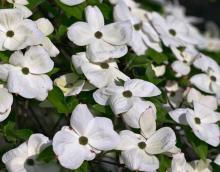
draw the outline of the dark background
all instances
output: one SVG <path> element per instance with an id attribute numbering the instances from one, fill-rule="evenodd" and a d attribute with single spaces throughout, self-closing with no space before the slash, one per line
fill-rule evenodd
<path id="1" fill-rule="evenodd" d="M 180 4 L 184 5 L 186 7 L 187 11 L 187 15 L 197 16 L 203 18 L 208 21 L 212 21 L 215 22 L 220 28 L 220 0 L 179 0 Z"/>

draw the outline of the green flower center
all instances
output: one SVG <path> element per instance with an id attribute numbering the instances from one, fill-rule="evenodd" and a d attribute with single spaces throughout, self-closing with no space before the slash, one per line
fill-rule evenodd
<path id="1" fill-rule="evenodd" d="M 201 124 L 201 122 L 200 118 L 197 117 L 194 119 L 196 124 Z"/>
<path id="2" fill-rule="evenodd" d="M 138 31 L 141 30 L 142 24 L 143 23 L 141 23 L 137 24 L 133 25 L 133 26 L 137 32 Z"/>
<path id="3" fill-rule="evenodd" d="M 140 149 L 145 149 L 146 147 L 146 143 L 144 142 L 140 142 L 139 141 L 138 146 Z"/>
<path id="4" fill-rule="evenodd" d="M 216 82 L 216 80 L 217 80 L 215 76 L 212 76 L 210 77 L 211 81 Z"/>
<path id="5" fill-rule="evenodd" d="M 67 83 L 65 86 L 65 88 L 70 88 L 74 86 L 74 84 L 72 83 Z"/>
<path id="6" fill-rule="evenodd" d="M 181 46 L 177 48 L 180 52 L 183 52 L 186 48 L 187 47 Z"/>
<path id="7" fill-rule="evenodd" d="M 88 143 L 88 138 L 84 136 L 81 136 L 79 139 L 79 143 L 82 145 L 87 145 Z"/>
<path id="8" fill-rule="evenodd" d="M 128 90 L 123 92 L 123 96 L 128 98 L 132 97 L 132 92 Z"/>
<path id="9" fill-rule="evenodd" d="M 102 63 L 100 64 L 101 68 L 106 69 L 110 68 L 109 67 L 109 64 L 107 63 Z"/>
<path id="10" fill-rule="evenodd" d="M 22 72 L 24 75 L 28 75 L 29 73 L 29 68 L 25 67 L 23 69 L 22 67 Z"/>
<path id="11" fill-rule="evenodd" d="M 11 30 L 10 30 L 6 32 L 6 36 L 9 37 L 13 37 L 14 36 L 14 32 Z"/>
<path id="12" fill-rule="evenodd" d="M 176 36 L 176 31 L 174 29 L 170 29 L 169 32 L 172 36 Z"/>
<path id="13" fill-rule="evenodd" d="M 34 166 L 35 163 L 33 159 L 30 158 L 26 160 L 26 164 L 30 166 Z"/>
<path id="14" fill-rule="evenodd" d="M 95 33 L 95 37 L 98 39 L 101 39 L 103 35 L 102 32 L 98 31 Z"/>

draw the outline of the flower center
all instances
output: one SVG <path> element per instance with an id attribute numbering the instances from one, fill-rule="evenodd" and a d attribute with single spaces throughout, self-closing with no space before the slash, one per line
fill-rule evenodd
<path id="1" fill-rule="evenodd" d="M 172 36 L 176 36 L 176 31 L 174 29 L 170 29 L 169 32 Z"/>
<path id="2" fill-rule="evenodd" d="M 128 98 L 132 97 L 132 92 L 128 90 L 123 92 L 123 96 Z"/>
<path id="3" fill-rule="evenodd" d="M 212 76 L 210 77 L 211 81 L 216 82 L 216 80 L 217 80 L 215 76 Z"/>
<path id="4" fill-rule="evenodd" d="M 196 117 L 195 116 L 195 120 L 194 118 L 196 124 L 201 124 L 201 122 L 200 118 Z"/>
<path id="5" fill-rule="evenodd" d="M 183 60 L 183 63 L 187 64 L 188 63 L 187 60 Z"/>
<path id="6" fill-rule="evenodd" d="M 6 32 L 6 36 L 9 37 L 13 37 L 14 36 L 14 32 L 11 30 L 10 30 Z"/>
<path id="7" fill-rule="evenodd" d="M 82 145 L 87 145 L 88 143 L 88 138 L 84 136 L 81 136 L 79 139 L 79 143 Z"/>
<path id="8" fill-rule="evenodd" d="M 177 48 L 180 52 L 183 52 L 186 48 L 187 47 L 181 46 Z"/>
<path id="9" fill-rule="evenodd" d="M 25 67 L 23 69 L 22 67 L 22 72 L 24 75 L 28 75 L 29 73 L 29 68 Z"/>
<path id="10" fill-rule="evenodd" d="M 74 84 L 72 83 L 67 83 L 65 86 L 65 88 L 70 88 L 74 86 Z"/>
<path id="11" fill-rule="evenodd" d="M 109 67 L 109 64 L 107 63 L 102 63 L 100 64 L 101 68 L 106 69 L 110 68 Z"/>
<path id="12" fill-rule="evenodd" d="M 103 35 L 102 32 L 98 31 L 95 33 L 95 37 L 98 39 L 101 39 Z"/>
<path id="13" fill-rule="evenodd" d="M 142 24 L 143 23 L 139 23 L 132 26 L 136 29 L 134 30 L 138 30 L 137 31 L 141 30 Z"/>
<path id="14" fill-rule="evenodd" d="M 30 158 L 26 160 L 26 164 L 30 166 L 34 166 L 35 163 L 33 159 Z"/>
<path id="15" fill-rule="evenodd" d="M 140 142 L 139 141 L 138 146 L 140 149 L 145 149 L 146 147 L 146 143 L 144 142 Z"/>

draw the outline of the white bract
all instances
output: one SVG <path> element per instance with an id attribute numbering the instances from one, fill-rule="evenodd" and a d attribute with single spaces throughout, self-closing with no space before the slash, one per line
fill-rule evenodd
<path id="1" fill-rule="evenodd" d="M 169 108 L 175 108 L 179 107 L 180 103 L 181 104 L 183 100 L 183 95 L 184 91 L 183 88 L 180 87 L 176 81 L 172 81 L 168 80 L 165 86 L 165 87 L 167 93 L 168 99 L 169 102 L 165 106 Z"/>
<path id="2" fill-rule="evenodd" d="M 161 94 L 161 91 L 153 84 L 149 82 L 143 80 L 137 79 L 130 79 L 132 80 L 128 80 L 123 84 L 116 85 L 114 84 L 110 85 L 107 87 L 97 90 L 93 95 L 95 101 L 101 105 L 110 105 L 115 115 L 120 115 L 118 114 L 124 113 L 131 109 L 135 102 L 136 101 L 140 100 L 140 98 L 157 96 Z"/>
<path id="3" fill-rule="evenodd" d="M 85 11 L 86 18 L 87 22 L 77 22 L 70 26 L 68 30 L 68 38 L 74 43 L 79 46 L 87 46 L 86 50 L 87 56 L 92 62 L 102 62 L 110 59 L 122 57 L 126 54 L 128 50 L 126 44 L 130 41 L 132 30 L 132 25 L 128 22 L 119 22 L 106 25 L 104 23 L 104 18 L 100 10 L 97 6 L 91 7 L 93 6 L 88 6 Z"/>
<path id="4" fill-rule="evenodd" d="M 216 110 L 218 106 L 217 98 L 214 96 L 208 95 L 204 95 L 200 92 L 197 90 L 193 88 L 188 88 L 186 91 L 187 102 L 189 103 L 193 103 L 195 101 L 208 107 L 211 109 Z"/>
<path id="5" fill-rule="evenodd" d="M 69 6 L 72 6 L 80 4 L 86 1 L 87 0 L 60 0 L 61 2 Z M 101 2 L 104 0 L 99 0 Z"/>
<path id="6" fill-rule="evenodd" d="M 198 57 L 199 53 L 196 49 L 190 46 L 186 47 L 177 47 L 177 48 L 172 46 L 171 49 L 174 55 L 176 56 L 177 60 L 173 62 L 171 66 L 174 71 L 176 72 L 176 76 L 179 77 L 181 77 L 189 74 L 191 70 L 191 65 L 197 57 Z"/>
<path id="7" fill-rule="evenodd" d="M 17 9 L 1 9 L 0 12 L 0 51 L 9 50 L 17 50 L 25 48 L 28 46 L 32 45 L 36 45 L 40 43 L 41 42 L 43 38 L 43 34 L 38 30 L 36 24 L 32 21 L 28 19 L 24 19 L 21 11 Z"/>
<path id="8" fill-rule="evenodd" d="M 199 69 L 203 71 L 204 73 L 194 75 L 190 80 L 193 85 L 194 85 L 201 90 L 207 93 L 216 94 L 217 96 L 220 95 L 220 68 L 218 64 L 212 59 L 209 57 L 202 54 L 201 54 L 200 58 L 196 59 L 194 63 L 194 66 Z"/>
<path id="9" fill-rule="evenodd" d="M 79 104 L 75 109 L 72 114 L 70 122 L 70 127 L 65 126 L 59 131 L 55 135 L 53 139 L 53 149 L 56 154 L 61 165 L 66 168 L 71 169 L 76 169 L 80 167 L 84 160 L 93 160 L 98 153 L 116 148 L 120 140 L 118 134 L 113 130 L 113 126 L 112 121 L 106 118 L 102 117 L 93 117 L 87 106 L 83 104 Z"/>
<path id="10" fill-rule="evenodd" d="M 194 23 L 197 24 L 195 23 L 200 23 L 204 20 L 202 19 L 197 17 L 191 16 L 186 16 L 186 8 L 184 6 L 180 5 L 178 1 L 174 1 L 174 2 L 171 3 L 171 2 L 166 3 L 164 7 L 165 13 L 167 15 L 172 15 L 179 19 L 179 20 L 188 24 Z"/>
<path id="11" fill-rule="evenodd" d="M 23 14 L 25 18 L 27 18 L 31 16 L 32 15 L 32 11 L 24 5 L 28 5 L 29 4 L 28 0 L 7 0 L 7 2 L 12 3 L 14 7 L 15 8 L 21 10 L 21 11 Z"/>
<path id="12" fill-rule="evenodd" d="M 130 22 L 133 26 L 132 34 L 132 38 L 128 44 L 132 47 L 133 51 L 138 55 L 143 55 L 149 47 L 154 49 L 159 52 L 163 51 L 160 45 L 160 41 L 158 36 L 156 32 L 152 27 L 149 22 L 148 22 L 146 17 L 143 18 L 143 19 L 138 16 L 133 15 L 128 6 L 123 2 L 119 2 L 114 8 L 114 19 L 119 22 L 124 21 L 130 21 Z"/>
<path id="13" fill-rule="evenodd" d="M 13 102 L 13 98 L 12 94 L 10 94 L 6 88 L 4 88 L 0 83 L 0 122 L 4 121 L 9 115 L 11 111 L 11 107 Z"/>
<path id="14" fill-rule="evenodd" d="M 199 41 L 193 37 L 191 35 L 191 29 L 185 23 L 181 21 L 177 18 L 173 16 L 168 16 L 165 18 L 155 12 L 154 11 L 151 15 L 151 21 L 153 25 L 159 34 L 160 37 L 164 44 L 169 47 L 169 46 L 173 46 L 176 47 L 196 44 L 199 44 Z"/>
<path id="15" fill-rule="evenodd" d="M 219 145 L 220 141 L 220 130 L 218 124 L 216 124 L 220 119 L 220 113 L 214 111 L 208 107 L 204 105 L 197 102 L 194 102 L 194 110 L 186 108 L 187 109 L 177 109 L 173 111 L 169 112 L 170 117 L 179 124 L 188 125 L 191 127 L 195 135 L 200 139 L 212 146 L 216 147 Z"/>
<path id="16" fill-rule="evenodd" d="M 220 154 L 218 154 L 214 161 L 216 164 L 220 166 Z"/>
<path id="17" fill-rule="evenodd" d="M 162 128 L 156 131 L 156 124 L 154 116 L 146 110 L 141 116 L 140 121 L 141 134 L 137 134 L 132 132 L 128 130 L 124 130 L 120 132 L 121 139 L 121 143 L 119 145 L 117 149 L 122 150 L 121 157 L 122 160 L 129 169 L 136 171 L 153 171 L 159 168 L 159 161 L 155 155 L 167 152 L 174 147 L 175 147 L 176 141 L 176 137 L 174 132 L 171 128 L 167 127 Z"/>
<path id="18" fill-rule="evenodd" d="M 191 163 L 186 162 L 186 160 L 183 153 L 179 153 L 173 156 L 173 158 L 171 168 L 166 172 L 212 172 L 212 170 L 210 166 L 211 161 L 207 159 L 205 160 L 198 160 L 190 162 Z"/>
<path id="19" fill-rule="evenodd" d="M 144 101 L 140 99 L 137 99 L 134 103 L 132 107 L 127 112 L 123 113 L 122 112 L 122 117 L 124 121 L 125 121 L 127 125 L 133 128 L 140 128 L 139 122 L 141 114 L 144 112 L 148 109 L 148 112 L 152 114 L 156 120 L 156 108 L 154 104 L 152 102 L 148 101 Z"/>
<path id="20" fill-rule="evenodd" d="M 102 88 L 111 84 L 115 82 L 115 80 L 121 79 L 123 80 L 127 80 L 130 78 L 127 76 L 119 70 L 116 62 L 114 61 L 108 61 L 101 63 L 94 63 L 88 60 L 85 53 L 79 53 L 77 54 L 72 56 L 72 61 L 78 73 L 83 73 L 91 84 L 92 84 L 98 88 Z"/>
<path id="21" fill-rule="evenodd" d="M 160 77 L 164 75 L 166 71 L 166 67 L 167 66 L 163 65 L 156 66 L 152 64 L 151 66 L 155 74 L 155 76 Z"/>
<path id="22" fill-rule="evenodd" d="M 47 147 L 51 144 L 50 143 L 49 139 L 45 136 L 41 134 L 34 134 L 30 136 L 29 140 L 21 144 L 20 146 L 5 153 L 2 158 L 3 163 L 5 164 L 9 172 L 59 172 L 60 170 L 58 166 L 54 163 L 46 163 L 42 161 L 42 162 L 37 160 L 37 158 L 41 151 L 42 151 Z"/>
<path id="23" fill-rule="evenodd" d="M 77 95 L 82 91 L 89 91 L 94 89 L 95 87 L 93 86 L 85 80 L 81 79 L 80 79 L 78 75 L 74 73 L 68 73 L 59 77 L 54 80 L 54 84 L 60 88 L 63 92 L 65 97 L 66 96 L 70 96 Z"/>
<path id="24" fill-rule="evenodd" d="M 59 50 L 56 47 L 47 36 L 48 36 L 53 33 L 54 29 L 53 25 L 52 24 L 48 19 L 44 18 L 41 18 L 35 21 L 35 24 L 36 22 L 38 28 L 44 35 L 44 37 L 41 43 L 41 44 L 47 51 L 51 57 L 55 57 L 59 54 Z"/>
<path id="25" fill-rule="evenodd" d="M 0 79 L 6 82 L 9 92 L 21 95 L 21 96 L 29 99 L 34 98 L 41 101 L 45 100 L 48 94 L 48 90 L 49 91 L 53 89 L 51 78 L 45 74 L 49 72 L 53 69 L 54 63 L 50 58 L 47 52 L 40 46 L 33 46 L 28 49 L 24 55 L 21 51 L 17 51 L 12 54 L 9 60 L 9 64 L 0 64 Z"/>

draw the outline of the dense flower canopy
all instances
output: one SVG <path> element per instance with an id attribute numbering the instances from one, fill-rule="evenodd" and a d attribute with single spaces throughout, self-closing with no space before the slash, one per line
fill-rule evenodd
<path id="1" fill-rule="evenodd" d="M 79 172 L 98 171 L 108 171 L 185 172 L 220 172 L 220 125 L 220 113 L 219 109 L 220 101 L 220 38 L 217 26 L 212 22 L 204 33 L 195 26 L 199 23 L 207 24 L 201 17 L 186 16 L 185 8 L 176 1 L 160 0 L 56 0 L 52 1 L 40 0 L 8 0 L 0 2 L 0 152 L 1 156 L 0 171 L 19 172 L 58 172 L 75 171 Z"/>

